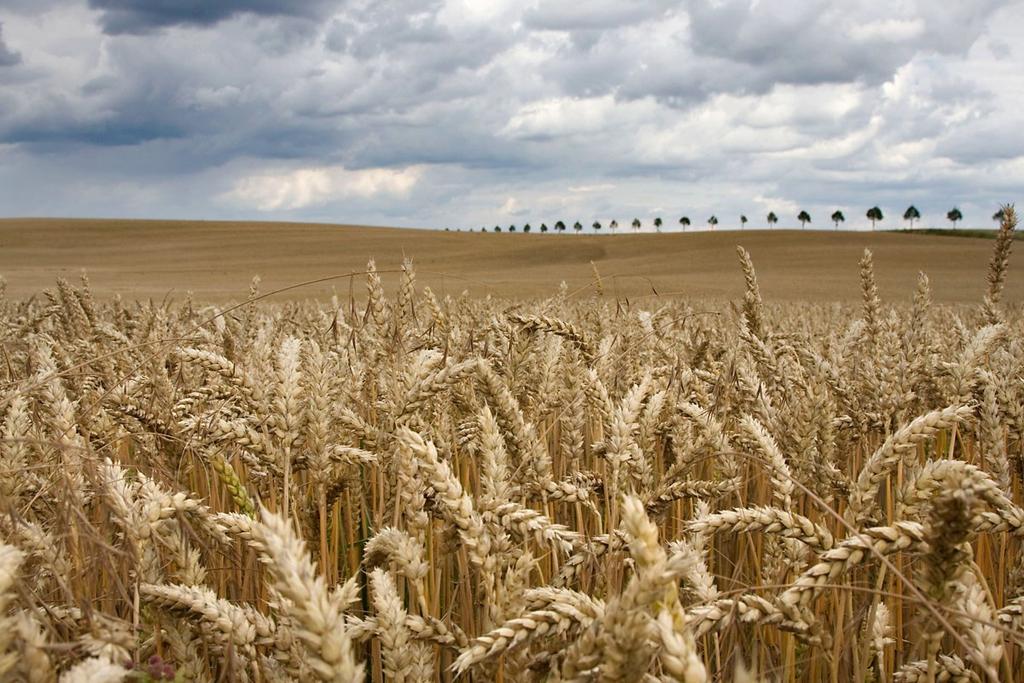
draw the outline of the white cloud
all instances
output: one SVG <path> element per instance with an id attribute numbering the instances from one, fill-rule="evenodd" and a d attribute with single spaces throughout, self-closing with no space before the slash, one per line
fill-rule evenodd
<path id="1" fill-rule="evenodd" d="M 251 206 L 261 211 L 291 210 L 320 205 L 341 199 L 354 198 L 371 198 L 383 195 L 393 198 L 406 196 L 419 180 L 422 170 L 417 168 L 348 170 L 342 167 L 318 167 L 268 172 L 242 177 L 225 198 L 244 206 Z"/>
<path id="2" fill-rule="evenodd" d="M 507 197 L 507 198 L 500 208 L 498 213 L 508 216 L 515 216 L 526 215 L 529 213 L 529 209 L 523 206 L 517 198 L 513 197 Z"/>
<path id="3" fill-rule="evenodd" d="M 515 0 L 446 0 L 438 13 L 441 23 L 455 27 L 459 27 L 497 21 L 503 18 L 508 19 L 510 15 L 515 16 L 517 7 L 520 3 Z"/>
<path id="4" fill-rule="evenodd" d="M 530 102 L 521 107 L 509 120 L 506 126 L 500 131 L 501 135 L 514 138 L 579 136 L 600 131 L 606 128 L 613 117 L 621 118 L 626 110 L 636 105 L 625 103 L 617 103 L 613 97 L 609 95 L 593 98 L 559 97 Z"/>
<path id="5" fill-rule="evenodd" d="M 857 41 L 864 42 L 880 41 L 895 42 L 909 40 L 919 37 L 925 32 L 926 28 L 924 21 L 918 17 L 914 19 L 888 19 L 855 24 L 850 29 L 850 37 Z"/>
<path id="6" fill-rule="evenodd" d="M 795 202 L 788 199 L 777 197 L 769 197 L 761 195 L 757 195 L 753 198 L 753 202 L 758 205 L 759 209 L 758 218 L 751 217 L 757 225 L 760 221 L 760 214 L 767 216 L 768 211 L 774 212 L 779 216 L 796 215 L 800 210 L 800 206 Z"/>
<path id="7" fill-rule="evenodd" d="M 577 193 L 607 192 L 615 189 L 617 185 L 609 183 L 599 183 L 601 184 L 571 186 L 568 188 L 570 192 Z"/>

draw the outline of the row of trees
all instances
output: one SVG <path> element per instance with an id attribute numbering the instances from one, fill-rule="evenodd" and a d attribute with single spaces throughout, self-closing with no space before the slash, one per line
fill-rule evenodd
<path id="1" fill-rule="evenodd" d="M 913 229 L 915 221 L 920 220 L 921 214 L 915 206 L 910 205 L 903 214 L 903 220 L 908 221 L 910 229 Z M 884 220 L 884 214 L 877 205 L 866 211 L 866 216 L 871 222 L 873 231 L 877 223 Z M 946 213 L 946 217 L 955 228 L 957 223 L 963 219 L 963 215 L 959 208 L 955 207 Z M 841 210 L 835 210 L 830 217 L 836 228 L 847 219 Z M 802 230 L 813 218 L 807 211 L 801 210 L 796 218 L 800 222 Z M 768 212 L 766 219 L 769 228 L 775 227 L 779 220 L 775 212 Z M 692 224 L 689 217 L 683 215 L 678 222 L 684 231 Z M 557 221 L 552 229 L 557 232 L 565 232 L 568 226 L 562 221 Z M 712 215 L 707 222 L 710 229 L 714 230 L 719 223 L 717 216 Z M 630 226 L 637 233 L 642 227 L 640 219 L 634 218 Z M 659 233 L 663 225 L 662 218 L 656 217 L 652 223 Z M 571 227 L 577 234 L 583 231 L 583 225 L 577 220 Z M 619 226 L 617 220 L 611 220 L 608 226 L 614 234 Z M 600 221 L 594 221 L 591 227 L 594 231 L 599 231 L 604 227 Z M 991 218 L 998 222 L 1002 221 L 1002 210 L 998 210 Z M 749 221 L 746 215 L 740 215 L 741 230 Z M 539 228 L 540 232 L 546 233 L 550 230 L 546 223 L 542 223 Z M 532 226 L 528 223 L 522 227 L 522 232 L 532 232 Z M 517 228 L 514 224 L 508 227 L 508 232 L 516 232 Z M 501 225 L 493 228 L 493 232 L 502 232 Z M 481 228 L 481 232 L 485 232 L 487 228 Z"/>

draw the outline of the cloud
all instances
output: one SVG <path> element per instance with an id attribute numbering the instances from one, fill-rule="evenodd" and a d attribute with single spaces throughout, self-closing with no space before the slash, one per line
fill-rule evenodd
<path id="1" fill-rule="evenodd" d="M 22 62 L 21 56 L 18 52 L 12 51 L 5 43 L 3 37 L 3 23 L 0 21 L 0 67 L 7 67 L 16 65 Z"/>
<path id="2" fill-rule="evenodd" d="M 620 111 L 611 95 L 597 98 L 549 98 L 528 103 L 511 116 L 500 134 L 518 139 L 560 139 L 570 136 L 582 136 L 602 130 L 609 125 L 609 117 Z"/>
<path id="3" fill-rule="evenodd" d="M 754 221 L 754 225 L 759 224 L 760 213 L 766 216 L 768 212 L 773 212 L 784 216 L 788 215 L 795 216 L 800 210 L 799 205 L 795 202 L 786 198 L 776 197 L 768 197 L 758 194 L 751 199 L 759 208 L 759 212 L 756 217 L 750 216 Z"/>
<path id="4" fill-rule="evenodd" d="M 420 169 L 410 168 L 400 170 L 382 169 L 349 170 L 342 167 L 315 167 L 261 173 L 241 178 L 226 196 L 228 200 L 238 202 L 246 206 L 254 206 L 261 211 L 274 211 L 306 208 L 348 198 L 371 198 L 383 195 L 393 198 L 405 197 L 418 181 L 421 173 Z"/>
<path id="5" fill-rule="evenodd" d="M 248 215 L 418 225 L 490 225 L 507 210 L 533 223 L 641 218 L 649 226 L 654 208 L 691 217 L 697 225 L 714 212 L 725 226 L 775 207 L 781 218 L 800 206 L 818 217 L 845 206 L 849 227 L 862 224 L 865 206 L 909 203 L 941 217 L 954 200 L 969 213 L 1024 185 L 1024 135 L 1015 106 L 1023 60 L 1017 26 L 1024 25 L 1024 5 L 986 0 L 939 5 L 925 0 L 774 3 L 751 0 L 595 0 L 585 6 L 505 0 L 355 0 L 186 2 L 124 0 L 7 0 L 0 11 L 0 64 L 18 63 L 0 73 L 0 205 L 10 213 L 235 217 Z"/>
<path id="6" fill-rule="evenodd" d="M 887 0 L 854 0 L 837 5 L 826 0 L 811 0 L 783 5 L 745 0 L 690 0 L 687 5 L 694 51 L 697 55 L 714 57 L 744 68 L 736 75 L 747 87 L 759 83 L 831 83 L 859 81 L 876 84 L 885 81 L 894 71 L 922 51 L 956 54 L 964 53 L 981 34 L 991 13 L 1002 4 L 996 0 L 938 5 L 928 0 L 913 0 L 895 5 Z"/>
<path id="7" fill-rule="evenodd" d="M 318 16 L 328 3 L 323 0 L 88 0 L 89 6 L 100 12 L 100 22 L 105 33 L 112 35 L 123 34 L 141 34 L 173 26 L 189 25 L 196 26 L 208 26 L 241 14 L 312 18 Z"/>
<path id="8" fill-rule="evenodd" d="M 553 2 L 541 3 L 527 10 L 524 14 L 523 20 L 528 27 L 545 30 L 567 31 L 582 30 L 611 30 L 653 19 L 665 13 L 674 3 L 663 0 L 636 0 L 632 2 L 620 2 L 616 0 L 592 0 L 586 4 L 558 3 Z"/>
<path id="9" fill-rule="evenodd" d="M 508 216 L 520 216 L 529 215 L 531 208 L 522 205 L 519 200 L 514 197 L 508 197 L 501 206 L 498 211 L 502 214 Z"/>
<path id="10" fill-rule="evenodd" d="M 614 190 L 616 186 L 612 183 L 600 183 L 602 184 L 590 185 L 571 186 L 567 189 L 571 192 L 576 193 L 606 192 Z"/>
<path id="11" fill-rule="evenodd" d="M 853 41 L 862 43 L 881 42 L 894 43 L 905 42 L 921 36 L 926 30 L 924 21 L 919 18 L 907 19 L 890 19 L 870 21 L 852 26 L 849 35 Z"/>

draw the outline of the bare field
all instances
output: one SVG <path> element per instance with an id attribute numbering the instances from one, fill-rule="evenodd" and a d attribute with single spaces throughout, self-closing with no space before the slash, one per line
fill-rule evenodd
<path id="1" fill-rule="evenodd" d="M 180 298 L 189 290 L 199 299 L 222 300 L 244 298 L 251 277 L 260 275 L 263 291 L 364 269 L 369 257 L 375 258 L 387 288 L 394 286 L 403 256 L 414 259 L 419 280 L 439 293 L 491 294 L 503 298 L 524 298 L 550 295 L 563 279 L 571 289 L 587 287 L 594 280 L 591 261 L 597 266 L 609 293 L 632 298 L 655 295 L 731 299 L 741 295 L 743 283 L 736 266 L 735 246 L 742 243 L 754 258 L 767 300 L 855 301 L 860 298 L 857 263 L 865 247 L 872 248 L 881 296 L 903 300 L 911 296 L 919 270 L 931 276 L 936 302 L 977 302 L 983 294 L 991 240 L 908 234 L 783 230 L 604 235 L 463 233 L 315 224 L 236 222 L 41 219 L 0 219 L 0 273 L 8 280 L 11 297 L 26 298 L 52 286 L 57 276 L 76 276 L 85 268 L 99 297 L 117 293 L 134 298 Z M 342 278 L 291 290 L 285 296 L 296 299 L 349 293 L 349 279 Z M 1024 279 L 1011 271 L 1004 296 L 1008 302 L 1024 302 Z M 361 279 L 352 288 L 358 296 L 365 290 Z"/>

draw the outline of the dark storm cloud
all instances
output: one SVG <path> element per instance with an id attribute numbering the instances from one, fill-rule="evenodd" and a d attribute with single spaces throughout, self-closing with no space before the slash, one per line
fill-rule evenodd
<path id="1" fill-rule="evenodd" d="M 11 128 L 4 137 L 7 142 L 29 144 L 41 150 L 49 149 L 58 150 L 66 143 L 105 146 L 135 145 L 147 141 L 167 138 L 182 137 L 182 130 L 146 120 L 139 121 L 117 120 L 69 127 L 62 123 L 50 126 L 44 125 L 35 125 Z"/>
<path id="2" fill-rule="evenodd" d="M 240 14 L 312 18 L 318 17 L 332 5 L 336 4 L 335 0 L 88 0 L 89 6 L 101 12 L 100 19 L 104 31 L 109 34 L 141 34 L 168 27 L 180 25 L 208 26 Z"/>
<path id="3" fill-rule="evenodd" d="M 22 59 L 20 54 L 8 48 L 4 41 L 3 34 L 3 23 L 0 21 L 0 67 L 14 66 L 21 63 Z"/>

